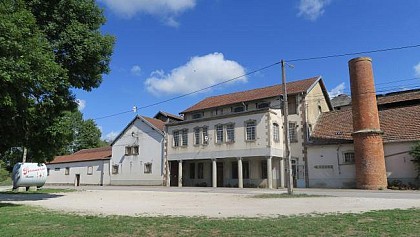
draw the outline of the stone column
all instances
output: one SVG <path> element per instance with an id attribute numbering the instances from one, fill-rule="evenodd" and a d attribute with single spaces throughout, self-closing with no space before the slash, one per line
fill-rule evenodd
<path id="1" fill-rule="evenodd" d="M 279 179 L 280 183 L 279 187 L 281 188 L 285 188 L 285 177 L 284 173 L 285 169 L 284 164 L 284 158 L 280 158 L 279 163 L 280 163 L 279 172 Z"/>
<path id="2" fill-rule="evenodd" d="M 212 159 L 212 187 L 217 187 L 217 166 L 216 159 Z"/>
<path id="3" fill-rule="evenodd" d="M 239 188 L 243 188 L 243 172 L 242 161 L 242 157 L 239 157 L 238 160 L 238 186 Z"/>
<path id="4" fill-rule="evenodd" d="M 182 164 L 182 160 L 179 160 L 178 175 L 178 187 L 182 187 L 183 176 L 182 171 L 183 173 Z"/>
<path id="5" fill-rule="evenodd" d="M 267 158 L 267 185 L 269 189 L 272 189 L 273 188 L 273 184 L 272 179 L 273 181 L 272 166 L 272 156 L 271 156 Z"/>

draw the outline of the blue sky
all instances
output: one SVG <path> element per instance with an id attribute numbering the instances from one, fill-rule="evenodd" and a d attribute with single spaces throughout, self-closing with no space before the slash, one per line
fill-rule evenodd
<path id="1" fill-rule="evenodd" d="M 397 1 L 381 0 L 299 0 L 293 1 L 261 0 L 96 0 L 108 19 L 101 31 L 116 36 L 116 43 L 111 63 L 111 73 L 105 76 L 100 87 L 90 92 L 74 90 L 85 118 L 98 118 L 130 110 L 134 106 L 142 107 L 221 82 L 275 63 L 282 59 L 286 60 L 373 50 L 420 44 L 420 1 L 414 0 Z M 420 71 L 420 47 L 410 49 L 326 59 L 293 62 L 294 68 L 287 68 L 287 80 L 292 81 L 321 75 L 329 91 L 349 93 L 348 60 L 358 56 L 372 56 L 377 92 L 383 92 L 420 87 Z M 176 114 L 206 97 L 281 83 L 281 68 L 277 65 L 264 70 L 203 92 L 137 111 L 138 114 L 152 117 L 160 110 Z M 111 138 L 120 132 L 136 113 L 126 113 L 121 115 L 95 120 L 105 137 Z"/>

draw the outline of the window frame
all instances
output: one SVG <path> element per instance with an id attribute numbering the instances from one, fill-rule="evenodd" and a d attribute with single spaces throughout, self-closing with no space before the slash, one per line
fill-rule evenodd
<path id="1" fill-rule="evenodd" d="M 344 151 L 343 154 L 343 164 L 355 164 L 355 155 L 354 151 Z M 353 157 L 346 157 L 346 155 L 350 155 Z M 347 160 L 347 158 L 350 158 L 350 161 Z"/>
<path id="2" fill-rule="evenodd" d="M 288 104 L 288 113 L 289 115 L 294 114 L 298 114 L 298 109 L 297 96 L 288 96 L 288 102 L 287 100 Z"/>
<path id="3" fill-rule="evenodd" d="M 201 136 L 200 129 L 199 127 L 195 127 L 193 130 L 194 138 L 194 146 L 197 146 L 201 144 L 201 138 L 200 140 Z"/>
<path id="4" fill-rule="evenodd" d="M 188 129 L 182 129 L 181 132 L 181 146 L 185 147 L 188 146 Z"/>
<path id="5" fill-rule="evenodd" d="M 293 121 L 291 122 L 289 122 L 289 129 L 288 134 L 290 143 L 296 143 L 298 142 L 298 138 L 297 123 Z"/>
<path id="6" fill-rule="evenodd" d="M 178 130 L 174 130 L 173 133 L 173 147 L 179 147 L 180 145 L 180 131 Z"/>
<path id="7" fill-rule="evenodd" d="M 119 174 L 119 165 L 118 164 L 114 165 L 116 164 L 112 165 L 112 169 L 111 172 L 113 175 L 118 174 Z"/>
<path id="8" fill-rule="evenodd" d="M 87 175 L 93 175 L 93 166 L 88 166 L 87 169 Z"/>
<path id="9" fill-rule="evenodd" d="M 224 141 L 224 133 L 223 124 L 219 124 L 215 125 L 215 133 L 216 137 L 215 142 L 217 144 L 222 144 Z"/>
<path id="10" fill-rule="evenodd" d="M 65 175 L 70 175 L 70 167 L 65 167 Z"/>
<path id="11" fill-rule="evenodd" d="M 249 142 L 256 141 L 256 129 L 257 125 L 255 120 L 247 120 L 249 121 L 245 121 L 245 141 Z M 249 125 L 252 124 L 254 125 Z"/>
<path id="12" fill-rule="evenodd" d="M 280 127 L 278 123 L 276 122 L 274 122 L 273 125 L 273 141 L 278 143 L 279 141 L 280 143 Z"/>
<path id="13" fill-rule="evenodd" d="M 235 142 L 235 124 L 233 123 L 229 123 L 225 125 L 226 129 L 226 143 L 231 143 Z"/>
<path id="14" fill-rule="evenodd" d="M 152 174 L 152 163 L 150 162 L 146 163 L 144 165 L 144 174 Z"/>
<path id="15" fill-rule="evenodd" d="M 209 143 L 208 128 L 207 126 L 203 126 L 202 129 L 202 144 L 204 145 L 208 145 Z"/>

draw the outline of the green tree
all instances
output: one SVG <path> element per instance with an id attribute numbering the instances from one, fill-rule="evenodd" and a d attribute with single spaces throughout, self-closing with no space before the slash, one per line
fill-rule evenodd
<path id="1" fill-rule="evenodd" d="M 109 72 L 109 62 L 112 51 L 114 39 L 110 36 L 101 34 L 99 28 L 106 21 L 102 13 L 93 0 L 5 0 L 0 2 L 0 154 L 4 154 L 13 147 L 28 147 L 28 160 L 37 161 L 51 160 L 61 149 L 73 139 L 73 133 L 67 129 L 69 125 L 65 119 L 66 111 L 76 111 L 77 107 L 74 96 L 71 91 L 72 88 L 80 88 L 88 91 L 99 86 L 102 80 L 102 74 Z"/>
<path id="2" fill-rule="evenodd" d="M 94 148 L 106 145 L 101 140 L 101 133 L 95 122 L 92 119 L 84 120 L 81 111 L 77 111 L 75 112 L 68 112 L 63 118 L 63 123 L 67 125 L 67 130 L 72 132 L 72 138 L 66 146 L 62 150 L 61 154 L 70 154 L 78 151 L 82 149 Z"/>
<path id="3" fill-rule="evenodd" d="M 414 159 L 413 160 L 414 163 L 416 167 L 418 174 L 417 178 L 420 178 L 420 141 L 419 141 L 412 147 L 409 153 Z"/>

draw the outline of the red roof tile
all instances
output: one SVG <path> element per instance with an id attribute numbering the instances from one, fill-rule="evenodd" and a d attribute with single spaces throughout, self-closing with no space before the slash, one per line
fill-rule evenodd
<path id="1" fill-rule="evenodd" d="M 105 147 L 88 149 L 84 149 L 70 155 L 60 156 L 56 156 L 53 161 L 52 160 L 49 164 L 65 163 L 74 162 L 88 161 L 99 160 L 109 160 L 112 155 L 112 148 L 111 146 L 107 146 Z"/>
<path id="2" fill-rule="evenodd" d="M 384 142 L 409 141 L 415 141 L 420 140 L 420 104 L 384 109 L 379 111 L 380 125 L 381 130 L 384 132 L 383 137 Z M 352 115 L 352 109 L 347 110 L 331 111 L 332 112 L 323 113 L 320 117 L 311 136 L 311 140 L 315 143 L 320 143 L 325 144 L 329 143 L 352 142 L 352 138 L 351 133 L 353 132 Z"/>
<path id="3" fill-rule="evenodd" d="M 152 125 L 158 129 L 163 132 L 164 130 L 165 123 L 162 121 L 158 119 L 151 118 L 143 116 L 142 116 L 145 120 L 152 124 Z"/>
<path id="4" fill-rule="evenodd" d="M 233 104 L 250 101 L 261 99 L 274 97 L 282 95 L 282 85 L 276 85 L 272 86 L 261 88 L 251 90 L 216 96 L 206 98 L 198 103 L 190 107 L 181 113 L 185 113 L 195 111 Z M 314 77 L 308 79 L 297 81 L 287 83 L 288 94 L 296 94 L 301 92 L 305 92 L 321 77 Z"/>
<path id="5" fill-rule="evenodd" d="M 412 90 L 408 91 L 405 91 L 389 93 L 383 95 L 379 95 L 377 96 L 377 100 L 378 104 L 386 104 L 398 102 L 402 102 L 412 100 L 420 100 L 420 90 Z"/>

